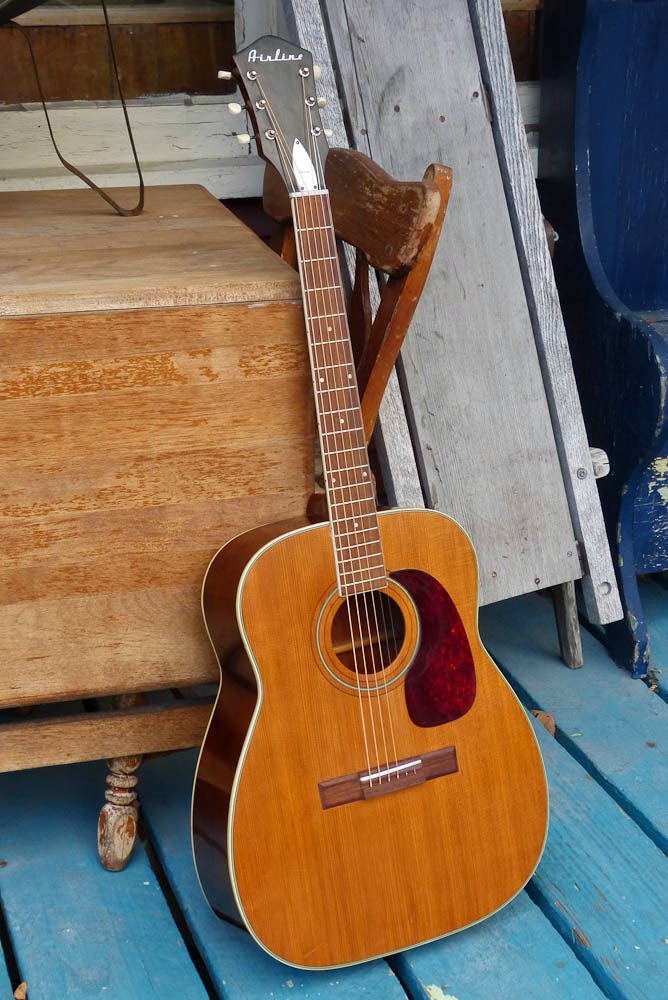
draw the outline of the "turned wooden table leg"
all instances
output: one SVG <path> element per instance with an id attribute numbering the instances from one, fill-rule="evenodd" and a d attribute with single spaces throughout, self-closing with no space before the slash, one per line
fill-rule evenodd
<path id="1" fill-rule="evenodd" d="M 110 871 L 119 871 L 125 868 L 131 856 L 136 840 L 139 809 L 139 802 L 136 792 L 138 777 L 135 773 L 141 764 L 142 756 L 113 758 L 107 762 L 110 772 L 106 779 L 108 787 L 105 793 L 106 802 L 100 812 L 98 822 L 98 850 L 101 862 L 104 868 Z"/>
<path id="2" fill-rule="evenodd" d="M 141 755 L 114 758 L 107 761 L 109 772 L 106 779 L 107 787 L 105 794 L 106 802 L 100 812 L 98 822 L 98 852 L 103 867 L 110 871 L 120 871 L 126 867 L 135 845 L 137 833 L 139 809 L 139 801 L 136 791 L 138 780 L 137 771 L 143 759 Z M 145 704 L 146 698 L 145 694 L 127 694 L 113 697 L 114 708 L 128 708 Z"/>

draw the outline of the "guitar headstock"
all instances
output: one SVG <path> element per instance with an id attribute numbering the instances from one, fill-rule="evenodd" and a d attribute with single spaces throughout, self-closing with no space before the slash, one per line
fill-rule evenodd
<path id="1" fill-rule="evenodd" d="M 308 51 L 276 37 L 264 36 L 233 57 L 235 79 L 243 95 L 253 126 L 260 155 L 278 170 L 291 193 L 324 189 L 324 168 L 328 147 L 320 117 L 312 56 Z"/>

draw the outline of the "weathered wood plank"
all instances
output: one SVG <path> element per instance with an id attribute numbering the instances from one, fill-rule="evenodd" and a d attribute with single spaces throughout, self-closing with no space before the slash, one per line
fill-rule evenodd
<path id="1" fill-rule="evenodd" d="M 522 997 L 561 1000 L 572 998 L 579 1000 L 602 1000 L 604 995 L 558 933 L 526 893 L 522 893 L 502 911 L 482 923 L 446 940 L 406 952 L 390 960 L 414 999 L 439 1000 L 450 996 L 470 1000 L 487 1000 L 491 997 L 516 998 Z"/>
<path id="2" fill-rule="evenodd" d="M 158 3 L 114 4 L 109 6 L 109 19 L 111 24 L 186 23 L 229 21 L 234 18 L 233 4 L 217 2 L 210 0 L 199 0 L 189 3 Z M 16 21 L 24 27 L 43 25 L 87 24 L 105 25 L 102 9 L 96 5 L 71 3 L 65 8 L 44 6 L 38 7 L 19 16 Z"/>
<path id="3" fill-rule="evenodd" d="M 536 727 L 548 774 L 551 800 L 550 831 L 544 857 L 530 886 L 533 895 L 610 1000 L 654 1000 L 664 994 L 668 975 L 668 947 L 666 943 L 666 914 L 668 910 L 668 869 L 664 855 L 554 738 L 537 723 Z M 609 706 L 623 711 L 623 700 L 619 696 L 610 699 Z M 566 674 L 571 681 L 587 671 Z"/>
<path id="4" fill-rule="evenodd" d="M 152 841 L 214 983 L 224 1000 L 270 1000 L 291 1000 L 296 994 L 306 999 L 367 997 L 376 1000 L 404 1000 L 406 994 L 389 968 L 382 960 L 335 971 L 311 972 L 290 968 L 274 960 L 258 947 L 249 935 L 230 924 L 218 919 L 209 908 L 197 883 L 190 846 L 190 803 L 196 756 L 192 751 L 173 757 L 150 761 L 142 771 L 142 804 Z"/>
<path id="5" fill-rule="evenodd" d="M 4 864 L 0 869 L 0 893 L 21 976 L 27 982 L 29 995 L 44 1000 L 90 1000 L 94 997 L 108 997 L 203 1000 L 209 995 L 193 965 L 141 845 L 126 871 L 110 875 L 102 869 L 97 858 L 94 835 L 96 816 L 102 793 L 104 765 L 79 765 L 72 767 L 0 775 L 0 800 L 5 804 L 0 812 L 0 839 Z"/>
<path id="6" fill-rule="evenodd" d="M 158 711 L 150 707 L 140 709 L 71 715 L 48 719 L 40 719 L 0 724 L 0 772 L 114 757 L 121 746 L 127 756 L 181 749 L 198 745 L 204 735 L 211 713 L 211 702 L 195 705 L 174 704 Z"/>
<path id="7" fill-rule="evenodd" d="M 537 347 L 574 529 L 586 561 L 587 570 L 582 579 L 588 617 L 604 624 L 622 618 L 622 613 L 595 480 L 591 471 L 587 439 L 550 257 L 544 234 L 539 203 L 522 121 L 499 0 L 469 0 L 484 81 L 488 87 L 499 159 L 505 182 L 525 288 L 533 321 Z"/>
<path id="8" fill-rule="evenodd" d="M 599 642 L 587 632 L 583 633 L 584 668 L 577 671 L 567 671 L 560 662 L 558 645 L 551 621 L 552 611 L 548 600 L 534 596 L 519 598 L 481 612 L 481 633 L 486 646 L 530 704 L 553 714 L 557 723 L 559 740 L 609 792 L 663 850 L 668 850 L 668 705 L 642 683 L 615 665 Z"/>
<path id="9" fill-rule="evenodd" d="M 385 7 L 382 31 L 372 3 L 349 1 L 339 29 L 330 21 L 337 55 L 351 45 L 354 72 L 343 76 L 359 91 L 365 121 L 354 126 L 365 131 L 374 157 L 397 176 L 415 175 L 428 159 L 449 164 L 454 170 L 453 193 L 439 250 L 402 354 L 403 372 L 422 476 L 431 505 L 449 510 L 471 533 L 480 557 L 482 603 L 580 575 L 573 536 L 490 124 L 487 116 L 467 6 L 425 2 L 409 10 L 399 3 Z"/>
<path id="10" fill-rule="evenodd" d="M 249 148 L 238 143 L 234 135 L 248 130 L 245 116 L 232 117 L 227 110 L 228 98 L 176 95 L 129 102 L 129 114 L 145 180 L 150 185 L 200 183 L 218 198 L 252 197 L 261 195 L 264 168 L 262 162 Z M 136 172 L 119 105 L 111 102 L 81 102 L 73 104 L 52 104 L 49 111 L 54 130 L 67 158 L 103 186 L 119 187 L 137 185 Z M 41 106 L 29 104 L 18 109 L 0 108 L 0 146 L 3 151 L 0 190 L 12 191 L 80 187 L 82 183 L 63 168 L 57 159 L 49 139 Z"/>
<path id="11" fill-rule="evenodd" d="M 5 283 L 0 291 L 0 316 L 30 316 L 52 313 L 241 303 L 299 299 L 299 285 L 295 272 L 201 187 L 178 185 L 147 190 L 145 211 L 141 216 L 121 220 L 90 190 L 0 194 L 0 215 L 6 227 L 0 260 Z M 122 189 L 115 192 L 121 203 L 131 203 L 134 192 Z M 214 328 L 221 316 L 210 317 Z M 295 315 L 302 306 L 295 301 Z"/>

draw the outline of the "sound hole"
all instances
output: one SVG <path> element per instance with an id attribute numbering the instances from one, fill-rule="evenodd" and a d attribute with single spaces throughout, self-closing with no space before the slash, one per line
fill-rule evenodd
<path id="1" fill-rule="evenodd" d="M 386 668 L 396 659 L 404 641 L 405 627 L 402 612 L 396 601 L 383 590 L 365 594 L 353 595 L 345 599 L 336 612 L 332 624 L 332 646 L 337 658 L 344 667 L 356 674 L 369 674 L 376 673 Z"/>

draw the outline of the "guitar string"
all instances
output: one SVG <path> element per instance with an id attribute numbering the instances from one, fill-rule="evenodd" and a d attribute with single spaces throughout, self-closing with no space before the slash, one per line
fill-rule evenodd
<path id="1" fill-rule="evenodd" d="M 385 670 L 396 659 L 398 648 L 393 618 L 392 623 L 394 653 L 389 660 L 385 660 L 384 647 L 389 653 L 389 644 L 385 647 L 380 638 L 380 629 L 378 619 L 378 603 L 380 603 L 383 622 L 384 636 L 388 636 L 387 624 L 385 616 L 385 602 L 383 598 L 382 590 L 373 589 L 370 594 L 364 591 L 364 608 L 367 625 L 367 630 L 370 640 L 372 632 L 369 610 L 369 599 L 372 606 L 378 644 L 381 671 Z M 389 762 L 385 737 L 385 729 L 381 699 L 383 693 L 385 698 L 385 705 L 395 764 L 399 765 L 390 691 L 386 684 L 382 689 L 376 684 L 378 703 L 378 710 L 382 729 L 386 755 L 385 759 Z M 321 195 L 323 211 L 323 221 L 327 222 L 333 228 L 333 219 L 331 215 L 331 206 L 325 196 Z M 376 669 L 374 646 L 371 642 L 372 665 L 375 677 Z M 365 540 L 367 562 L 371 561 L 368 551 L 368 545 Z M 329 208 L 329 220 L 325 216 L 324 208 Z M 318 168 L 322 174 L 322 166 L 319 162 Z M 359 614 L 359 597 L 357 602 Z M 366 449 L 366 440 L 363 445 Z M 315 154 L 319 157 L 319 152 Z"/>
<path id="2" fill-rule="evenodd" d="M 287 143 L 284 135 L 269 103 L 260 82 L 257 83 L 265 103 L 265 107 L 272 120 L 274 127 L 279 153 L 283 165 L 289 169 L 285 172 L 294 174 L 291 168 L 289 153 L 287 149 Z M 316 168 L 322 188 L 324 188 L 324 174 L 317 144 L 315 143 L 317 161 L 314 161 L 313 152 L 314 145 L 312 140 L 313 128 L 310 108 L 306 101 L 304 77 L 302 79 L 306 124 L 306 130 L 308 137 L 308 150 L 311 162 Z M 371 599 L 376 628 L 376 637 L 378 641 L 378 647 L 381 669 L 385 666 L 383 659 L 383 648 L 380 638 L 380 631 L 377 613 L 377 603 L 373 594 L 378 593 L 381 604 L 381 613 L 385 622 L 385 610 L 383 601 L 379 591 L 372 590 Z M 369 696 L 371 699 L 369 673 L 366 667 L 366 647 L 363 640 L 363 630 L 359 605 L 360 601 L 360 595 L 355 595 L 355 602 L 357 615 L 359 636 L 365 665 L 365 676 L 367 680 L 367 687 Z M 367 634 L 369 639 L 373 673 L 376 674 L 376 668 L 374 647 L 368 603 L 369 597 L 367 592 L 363 593 L 365 613 L 367 624 Z M 358 694 L 361 698 L 361 689 L 359 681 L 359 669 L 357 660 L 352 621 L 350 611 L 350 602 L 348 597 L 347 604 L 349 619 L 349 626 L 353 648 L 353 657 L 358 686 Z M 389 759 L 382 708 L 380 704 L 380 692 L 376 684 L 379 703 L 379 718 L 385 753 L 385 761 Z M 310 253 L 311 260 L 317 260 L 319 275 L 319 287 L 323 289 L 331 287 L 323 284 L 321 266 L 321 254 L 316 252 L 312 258 Z M 394 751 L 395 762 L 397 757 L 390 703 L 388 699 L 387 709 Z M 324 209 L 327 207 L 326 194 L 320 193 L 322 216 L 318 221 L 327 222 Z M 375 735 L 375 723 L 373 717 L 373 704 L 370 700 L 370 711 L 372 728 L 374 732 L 374 742 L 376 749 L 376 756 L 378 761 L 377 741 Z M 340 288 L 340 284 L 337 280 L 336 270 L 333 264 L 329 264 L 335 284 Z M 320 243 L 320 251 L 324 250 L 325 237 L 316 236 L 315 240 Z M 370 556 L 368 552 L 368 542 L 365 536 L 364 544 L 367 551 L 366 554 L 367 564 L 370 564 Z M 305 199 L 308 208 L 312 206 L 311 196 Z M 341 360 L 341 348 L 337 346 L 337 360 Z M 327 231 L 311 227 L 311 232 L 318 233 Z M 349 426 L 348 430 L 351 447 L 352 445 L 352 430 Z M 342 388 L 345 394 L 345 387 L 336 387 L 337 396 Z M 360 706 L 362 713 L 362 719 L 363 731 L 365 727 L 362 706 Z M 384 628 L 384 634 L 387 638 L 387 627 L 385 623 Z M 396 652 L 396 636 L 394 636 L 394 643 Z M 362 510 L 361 499 L 357 498 Z M 354 394 L 350 392 L 352 403 Z M 341 471 L 339 465 L 336 471 Z M 315 221 L 312 214 L 311 221 Z M 335 303 L 342 306 L 344 303 Z M 385 694 L 389 697 L 387 690 Z M 341 312 L 342 308 L 336 311 Z M 348 363 L 348 359 L 343 359 Z M 354 506 L 351 501 L 350 506 Z"/>
<path id="3" fill-rule="evenodd" d="M 319 152 L 316 134 L 314 130 L 312 114 L 312 105 L 307 102 L 306 87 L 306 79 L 302 75 L 302 93 L 304 105 L 305 132 L 308 137 L 308 150 L 310 162 L 314 166 L 318 183 L 322 190 L 326 188 L 323 165 Z M 364 711 L 361 696 L 360 671 L 357 656 L 357 649 L 352 616 L 350 595 L 346 595 L 345 601 L 348 619 L 348 626 L 351 644 L 352 653 L 361 711 L 364 717 Z M 336 244 L 334 230 L 332 224 L 331 231 L 331 236 L 326 230 L 316 229 L 312 229 L 312 233 L 323 233 L 320 249 L 321 251 L 327 249 L 331 255 L 336 253 Z M 358 628 L 358 632 L 360 639 L 362 654 L 366 668 L 365 648 L 363 642 L 361 634 L 361 626 L 359 612 L 359 600 L 355 594 L 355 603 L 357 612 Z M 373 706 L 369 702 L 371 726 L 376 754 L 377 770 L 379 770 L 378 763 L 378 752 L 373 714 Z M 318 287 L 325 288 L 324 283 L 321 277 L 320 259 L 321 253 L 311 254 L 309 252 L 312 262 L 317 258 L 318 272 L 319 276 L 318 281 Z M 342 296 L 341 280 L 337 280 L 336 274 L 332 274 L 332 285 L 340 287 Z M 337 362 L 341 360 L 341 353 L 343 345 L 337 343 Z M 327 311 L 343 313 L 343 300 L 339 308 L 335 309 L 331 308 Z M 340 477 L 341 467 L 337 447 L 337 469 Z M 330 361 L 333 361 L 332 346 L 327 337 L 330 354 Z M 334 536 L 334 524 L 333 513 L 330 507 L 330 517 L 333 525 L 332 532 Z M 334 242 L 334 247 L 324 246 L 325 242 L 329 243 L 330 237 Z M 308 207 L 313 207 L 314 203 L 309 195 L 307 202 Z M 368 672 L 365 668 L 365 676 L 367 680 L 367 690 L 370 684 Z M 341 394 L 341 390 L 338 386 L 336 390 L 337 402 Z M 339 315 L 339 326 L 344 327 L 343 317 Z M 323 463 L 329 457 L 323 448 Z M 372 770 L 367 757 L 368 768 L 368 772 L 371 777 Z M 337 367 L 330 370 L 333 372 L 346 370 Z M 382 737 L 385 746 L 385 735 L 383 726 Z M 351 461 L 346 461 L 344 467 L 350 466 Z M 334 292 L 335 305 L 339 306 L 336 300 L 337 296 Z M 336 539 L 333 538 L 335 545 L 335 556 L 336 554 Z M 343 358 L 344 362 L 350 363 L 347 358 Z M 323 218 L 319 220 L 324 223 L 325 220 L 323 212 Z M 348 434 L 351 439 L 350 444 L 352 444 L 352 434 Z M 311 221 L 315 221 L 311 213 Z M 347 551 L 352 552 L 350 546 Z M 345 335 L 345 330 L 340 331 Z M 361 500 L 360 502 L 360 509 L 362 509 Z M 333 264 L 331 269 L 334 271 Z M 373 783 L 372 777 L 370 782 Z"/>
<path id="4" fill-rule="evenodd" d="M 346 602 L 349 621 L 349 630 L 352 639 L 353 659 L 357 684 L 363 734 L 368 771 L 372 771 L 368 748 L 368 741 L 366 731 L 366 723 L 363 705 L 359 665 L 357 661 L 357 653 L 353 636 L 354 631 L 352 622 L 349 599 Z M 289 158 L 286 148 L 287 144 L 284 134 L 263 91 L 262 92 L 268 112 L 271 116 L 279 146 L 279 152 L 283 153 L 283 158 Z M 306 104 L 305 81 L 302 77 L 302 88 L 304 99 L 306 133 L 309 135 L 308 146 L 311 163 L 315 165 L 313 157 L 312 131 L 313 127 L 310 117 L 310 107 Z M 370 720 L 378 770 L 378 753 L 374 719 L 372 712 L 372 706 L 370 703 Z M 308 258 L 317 263 L 320 275 L 320 251 L 324 247 L 316 247 L 315 252 L 309 251 Z M 319 167 L 320 175 L 318 179 L 324 188 L 324 178 L 321 161 Z M 303 201 L 307 207 L 311 207 L 311 201 L 308 197 Z M 318 281 L 319 287 L 324 287 L 320 276 Z M 316 233 L 322 231 L 311 227 L 311 232 Z M 365 669 L 365 675 L 369 688 L 368 673 Z M 359 609 L 358 612 L 358 629 L 361 633 L 359 621 Z M 308 299 L 308 287 L 305 295 Z M 300 205 L 303 199 L 298 199 Z M 300 239 L 304 233 L 300 232 Z M 300 257 L 304 258 L 303 252 Z"/>
<path id="5" fill-rule="evenodd" d="M 319 238 L 320 251 L 329 250 L 329 266 L 324 269 L 330 273 L 326 279 L 322 279 L 322 270 L 318 262 L 320 287 L 333 289 L 328 294 L 330 302 L 329 311 L 344 314 L 344 304 L 340 272 L 337 266 L 337 251 L 333 220 L 326 215 L 325 208 L 328 203 L 327 193 L 317 192 L 311 203 L 314 210 L 319 202 L 320 211 L 317 220 L 324 228 L 319 228 L 313 232 L 324 234 Z M 374 647 L 367 604 L 366 591 L 362 596 L 366 610 L 367 632 L 371 657 L 371 672 L 367 660 L 367 646 L 364 640 L 364 630 L 360 605 L 362 600 L 359 594 L 345 597 L 348 605 L 354 600 L 358 636 L 364 668 L 364 672 L 372 729 L 375 735 L 376 725 L 374 714 L 374 697 L 371 684 L 371 673 L 376 678 Z M 359 427 L 351 426 L 348 418 L 348 425 L 339 434 L 344 456 L 347 456 L 343 437 L 348 436 L 348 458 L 344 458 L 343 468 L 354 468 L 357 462 L 352 458 L 353 450 L 360 451 L 360 445 L 353 446 L 353 433 L 360 434 Z M 341 341 L 337 342 L 336 351 L 336 362 L 351 367 L 352 355 L 346 357 L 346 346 L 350 352 L 350 345 L 345 318 L 342 314 L 338 319 L 339 330 L 349 341 L 345 346 Z M 337 388 L 337 398 L 341 395 L 349 397 L 350 411 L 356 410 L 361 414 L 356 381 Z M 388 758 L 385 724 L 381 710 L 379 714 L 379 729 L 386 762 Z M 324 172 L 316 141 L 316 160 L 314 164 L 322 188 L 325 189 Z M 368 550 L 368 543 L 365 532 L 363 536 L 367 562 L 367 574 L 371 576 L 369 572 L 370 556 Z M 355 499 L 351 496 L 350 513 L 354 518 Z M 375 740 L 377 769 L 381 770 L 377 744 Z M 355 638 L 354 631 L 351 626 L 351 642 L 355 649 Z M 358 496 L 357 501 L 361 513 L 363 509 L 362 500 Z M 340 473 L 341 467 L 337 449 L 337 468 Z M 310 122 L 312 134 L 313 128 L 311 117 Z M 378 685 L 374 684 L 375 690 L 378 691 Z M 318 255 L 324 257 L 324 252 Z M 331 284 L 324 284 L 331 280 Z"/>
<path id="6" fill-rule="evenodd" d="M 333 285 L 326 284 L 327 278 L 322 266 L 326 256 L 332 256 L 336 251 L 336 245 L 330 246 L 334 233 L 319 225 L 325 218 L 315 217 L 315 200 L 312 195 L 297 199 L 300 208 L 305 208 L 302 223 L 308 230 L 307 244 L 313 251 L 309 250 L 312 272 L 320 292 L 314 293 L 317 314 L 333 317 L 326 322 L 328 332 L 344 332 L 344 316 L 338 314 L 343 312 L 343 301 L 337 302 L 335 272 Z M 327 338 L 321 344 L 324 366 L 332 373 L 344 371 L 343 362 L 349 363 L 342 352 L 342 345 L 339 338 L 335 349 L 331 338 Z M 370 680 L 366 662 L 366 647 L 361 643 L 360 650 L 369 708 L 369 716 L 372 739 L 376 758 L 376 769 L 379 770 L 378 736 L 371 698 Z M 336 482 L 342 480 L 342 466 L 338 447 L 333 453 L 324 447 L 323 460 L 328 483 L 332 489 Z M 318 390 L 322 396 L 327 392 L 329 407 L 331 411 L 331 394 L 335 395 L 337 411 L 346 409 L 338 404 L 348 391 L 350 402 L 354 403 L 354 394 L 345 386 L 334 385 L 331 389 Z M 347 519 L 354 517 L 354 500 L 351 496 L 350 501 L 345 501 L 344 512 Z M 351 614 L 350 627 L 354 661 L 357 667 L 356 646 Z M 358 633 L 361 637 L 361 624 L 358 602 L 355 601 Z M 333 376 L 319 375 L 323 385 L 329 385 L 333 380 Z M 321 165 L 313 164 L 319 172 L 318 181 L 324 183 Z M 359 691 L 361 695 L 360 672 L 356 670 Z M 346 602 L 350 613 L 350 602 L 347 595 Z M 318 297 L 323 308 L 318 308 Z M 319 329 L 319 340 L 324 340 Z M 361 501 L 357 499 L 358 506 L 362 509 Z M 320 327 L 323 321 L 317 320 Z"/>
<path id="7" fill-rule="evenodd" d="M 261 81 L 257 80 L 259 89 L 265 104 L 266 110 L 274 129 L 280 158 L 284 166 L 286 178 L 292 186 L 294 195 L 298 193 L 298 185 L 296 176 L 292 167 L 287 140 L 262 86 Z M 363 740 L 368 774 L 372 771 L 365 715 L 363 703 L 359 666 L 357 662 L 357 652 L 353 642 L 353 659 L 357 683 L 359 705 Z M 315 382 L 316 372 L 315 344 L 308 301 L 308 295 L 304 272 L 301 277 L 305 291 L 306 316 L 311 334 L 308 341 L 314 380 L 314 391 L 318 404 L 319 416 L 322 412 L 322 403 L 318 398 L 317 386 Z M 296 247 L 300 268 L 303 272 L 303 261 L 305 257 L 302 249 L 304 230 L 300 225 L 298 207 L 302 200 L 300 197 L 291 199 L 295 221 L 295 231 Z M 349 630 L 352 634 L 352 623 L 349 603 L 347 605 L 349 624 Z M 308 258 L 314 258 L 315 254 L 309 251 Z M 308 120 L 306 126 L 308 132 Z M 302 77 L 302 87 L 304 82 Z"/>
<path id="8" fill-rule="evenodd" d="M 377 608 L 378 600 L 384 609 L 384 603 L 381 590 L 374 588 L 371 592 L 365 591 L 361 595 L 364 608 L 371 661 L 371 668 L 375 679 L 377 678 L 376 649 L 380 659 L 379 668 L 384 669 L 388 664 L 384 663 L 382 642 L 380 635 Z M 388 749 L 382 697 L 384 691 L 388 722 L 395 762 L 397 764 L 396 740 L 388 687 L 381 688 L 376 682 L 374 687 L 386 763 L 390 759 Z M 333 220 L 328 196 L 326 191 L 319 194 L 322 219 L 323 223 L 329 226 L 333 238 L 334 234 Z M 363 429 L 348 427 L 349 446 L 355 450 L 364 450 L 366 457 L 366 441 L 361 445 L 352 445 L 353 429 L 364 438 Z M 363 629 L 360 606 L 360 595 L 355 595 L 360 641 L 363 643 Z M 336 264 L 333 260 L 330 264 L 333 282 L 341 288 L 340 277 L 337 273 Z M 316 142 L 317 170 L 323 181 L 322 187 L 325 188 L 322 164 Z M 373 611 L 377 643 L 373 643 L 372 616 L 369 611 L 369 600 Z M 372 556 L 369 552 L 368 538 L 363 535 L 367 561 L 369 565 Z M 351 403 L 353 395 L 357 397 L 357 408 L 361 417 L 361 408 L 359 404 L 359 394 L 355 383 L 355 393 L 351 392 Z M 363 644 L 364 662 L 366 667 L 366 646 Z M 373 703 L 370 703 L 370 711 L 373 712 Z M 370 685 L 368 682 L 369 695 L 371 698 Z M 367 669 L 366 674 L 368 680 L 369 674 Z"/>

